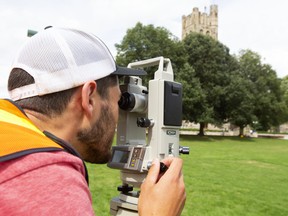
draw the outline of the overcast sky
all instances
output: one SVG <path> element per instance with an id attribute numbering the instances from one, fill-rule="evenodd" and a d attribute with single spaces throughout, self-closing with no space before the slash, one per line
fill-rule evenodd
<path id="1" fill-rule="evenodd" d="M 218 40 L 230 48 L 231 54 L 237 54 L 242 49 L 250 49 L 260 54 L 264 62 L 270 64 L 281 78 L 288 75 L 288 13 L 287 11 L 288 1 L 284 0 L 166 0 L 0 0 L 0 97 L 7 97 L 6 86 L 9 70 L 13 57 L 19 48 L 27 39 L 27 30 L 32 29 L 38 31 L 49 25 L 61 27 L 67 27 L 76 28 L 94 33 L 103 40 L 111 51 L 116 56 L 115 43 L 120 43 L 128 28 L 133 28 L 138 21 L 145 25 L 149 24 L 164 27 L 177 37 L 181 38 L 182 19 L 182 15 L 189 15 L 192 11 L 193 7 L 198 7 L 200 11 L 204 12 L 206 6 L 206 12 L 209 12 L 209 8 L 211 4 L 218 4 L 219 25 L 218 30 Z"/>

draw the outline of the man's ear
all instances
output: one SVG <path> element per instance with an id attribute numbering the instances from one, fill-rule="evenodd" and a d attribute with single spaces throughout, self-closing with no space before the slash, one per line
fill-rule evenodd
<path id="1" fill-rule="evenodd" d="M 96 96 L 97 85 L 95 81 L 89 81 L 84 84 L 82 88 L 82 107 L 84 111 L 88 118 L 91 118 L 93 111 L 94 108 L 95 110 L 96 99 L 95 94 Z"/>

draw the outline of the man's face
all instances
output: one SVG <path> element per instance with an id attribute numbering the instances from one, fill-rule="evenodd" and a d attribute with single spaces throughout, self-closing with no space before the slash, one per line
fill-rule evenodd
<path id="1" fill-rule="evenodd" d="M 78 134 L 78 140 L 82 142 L 82 143 L 86 145 L 86 149 L 85 153 L 84 160 L 93 163 L 107 163 L 111 156 L 111 148 L 115 132 L 116 125 L 118 120 L 118 101 L 121 93 L 118 85 L 109 88 L 109 97 L 101 102 L 101 106 L 100 115 L 96 122 L 89 131 L 87 130 L 80 131 Z"/>

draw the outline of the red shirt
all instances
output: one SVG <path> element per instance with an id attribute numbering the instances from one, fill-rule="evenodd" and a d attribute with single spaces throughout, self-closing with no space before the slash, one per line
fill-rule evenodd
<path id="1" fill-rule="evenodd" d="M 85 177 L 85 169 L 82 160 L 75 156 L 63 151 L 55 152 L 43 152 L 30 154 L 16 159 L 6 161 L 0 163 L 0 214 L 5 216 L 12 215 L 31 216 L 35 215 L 40 216 L 48 215 L 55 216 L 59 215 L 63 216 L 68 215 L 94 215 L 91 195 Z"/>

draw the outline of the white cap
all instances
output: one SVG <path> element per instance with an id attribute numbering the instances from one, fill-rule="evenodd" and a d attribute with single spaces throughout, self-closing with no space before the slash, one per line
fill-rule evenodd
<path id="1" fill-rule="evenodd" d="M 122 75 L 145 75 L 146 71 L 119 67 L 116 64 L 110 52 L 104 43 L 97 37 L 92 34 L 77 30 L 51 27 L 38 33 L 29 39 L 20 50 L 13 63 L 11 68 L 21 68 L 30 74 L 34 78 L 35 83 L 14 89 L 9 92 L 11 99 L 16 100 L 27 98 L 39 95 L 39 96 L 70 89 L 81 85 L 88 81 L 95 80 L 105 77 L 111 74 Z"/>

